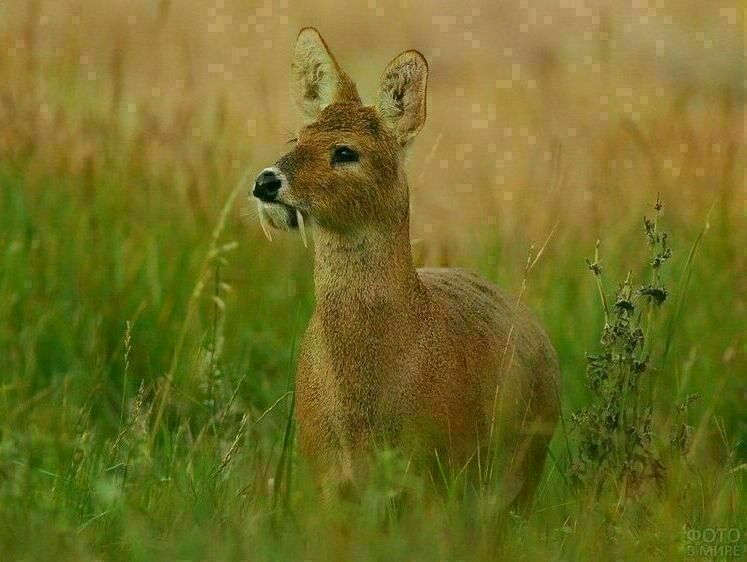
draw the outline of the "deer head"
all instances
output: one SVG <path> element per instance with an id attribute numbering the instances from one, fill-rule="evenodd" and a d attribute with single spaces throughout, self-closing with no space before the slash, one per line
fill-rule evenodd
<path id="1" fill-rule="evenodd" d="M 422 54 L 412 50 L 403 52 L 389 63 L 381 79 L 376 104 L 372 106 L 363 105 L 353 82 L 341 68 L 316 29 L 305 28 L 300 31 L 296 42 L 292 66 L 292 88 L 296 102 L 305 119 L 291 150 L 258 175 L 253 192 L 259 207 L 260 219 L 267 235 L 271 238 L 267 226 L 283 230 L 299 228 L 303 229 L 306 221 L 318 228 L 345 234 L 372 228 L 385 232 L 407 225 L 409 213 L 409 198 L 403 163 L 404 151 L 425 124 L 427 64 Z"/>

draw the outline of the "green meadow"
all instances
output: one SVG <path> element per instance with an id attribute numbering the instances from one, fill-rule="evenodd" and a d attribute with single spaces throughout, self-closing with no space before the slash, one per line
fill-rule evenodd
<path id="1" fill-rule="evenodd" d="M 746 556 L 745 480 L 747 456 L 746 264 L 743 8 L 671 0 L 652 8 L 581 2 L 455 5 L 411 2 L 299 5 L 286 2 L 114 2 L 107 7 L 86 1 L 0 3 L 0 560 L 741 560 Z M 412 470 L 400 450 L 378 450 L 359 502 L 323 509 L 296 455 L 292 414 L 295 350 L 313 308 L 313 251 L 290 233 L 264 239 L 249 194 L 253 175 L 283 154 L 300 121 L 290 104 L 287 79 L 294 36 L 303 25 L 316 25 L 369 101 L 388 59 L 411 47 L 429 57 L 429 121 L 408 157 L 413 247 L 419 264 L 470 267 L 504 287 L 536 312 L 558 350 L 563 376 L 560 394 L 563 412 L 531 513 L 500 512 L 491 489 L 458 479 L 451 471 L 427 475 Z M 610 349 L 603 327 L 624 308 L 618 288 L 628 277 L 637 308 L 628 320 L 646 336 L 630 358 L 647 363 L 632 388 L 641 401 L 633 413 L 643 430 L 596 431 L 583 414 L 603 405 L 615 389 L 594 387 L 591 357 Z M 643 219 L 654 220 L 672 254 L 655 273 L 651 264 L 662 239 L 650 246 Z M 667 292 L 659 306 L 639 292 L 654 281 Z M 597 444 L 613 447 L 603 461 Z"/>

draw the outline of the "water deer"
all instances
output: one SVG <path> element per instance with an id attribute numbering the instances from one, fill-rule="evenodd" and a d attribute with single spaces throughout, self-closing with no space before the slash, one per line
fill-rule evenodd
<path id="1" fill-rule="evenodd" d="M 451 268 L 415 268 L 410 250 L 408 185 L 404 167 L 405 152 L 425 123 L 428 66 L 423 55 L 413 49 L 402 53 L 386 66 L 374 106 L 363 105 L 353 81 L 342 69 L 317 30 L 304 27 L 297 36 L 292 65 L 292 91 L 305 120 L 292 149 L 258 176 L 253 188 L 264 232 L 271 239 L 271 229 L 299 229 L 306 244 L 306 227 L 313 229 L 314 253 L 315 308 L 300 346 L 295 399 L 299 449 L 325 491 L 349 488 L 365 475 L 367 456 L 376 442 L 401 447 L 420 457 L 435 457 L 452 467 L 489 466 L 491 458 L 502 458 L 498 470 L 504 502 L 530 500 L 541 473 L 549 443 L 559 415 L 558 395 L 559 369 L 555 352 L 546 334 L 531 314 L 495 286 L 472 272 Z"/>

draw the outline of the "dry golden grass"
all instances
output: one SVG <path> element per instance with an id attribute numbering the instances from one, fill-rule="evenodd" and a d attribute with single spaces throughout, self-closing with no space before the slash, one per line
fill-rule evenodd
<path id="1" fill-rule="evenodd" d="M 558 220 L 562 231 L 582 229 L 594 238 L 594 226 L 639 212 L 660 192 L 682 219 L 700 221 L 713 200 L 741 215 L 737 157 L 743 136 L 742 12 L 737 7 L 705 5 L 694 0 L 620 5 L 608 2 L 561 2 L 508 5 L 485 3 L 470 7 L 428 2 L 319 3 L 291 5 L 287 2 L 108 2 L 95 8 L 82 1 L 44 2 L 33 0 L 4 6 L 1 46 L 3 79 L 3 154 L 28 142 L 53 162 L 63 157 L 73 171 L 84 167 L 113 122 L 143 136 L 142 158 L 155 168 L 174 162 L 199 167 L 200 151 L 224 145 L 245 164 L 260 166 L 275 159 L 299 124 L 288 94 L 289 50 L 300 25 L 318 24 L 368 99 L 372 99 L 380 72 L 388 60 L 405 48 L 419 48 L 431 65 L 428 125 L 412 152 L 410 169 L 414 203 L 414 236 L 437 248 L 454 244 L 459 250 L 488 229 L 538 242 Z M 210 198 L 220 186 L 200 185 L 198 199 Z"/>

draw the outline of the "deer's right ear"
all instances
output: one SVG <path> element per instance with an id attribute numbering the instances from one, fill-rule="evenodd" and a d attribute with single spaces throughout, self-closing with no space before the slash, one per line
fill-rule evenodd
<path id="1" fill-rule="evenodd" d="M 377 105 L 378 112 L 383 119 L 394 131 L 397 138 L 401 145 L 405 145 L 417 135 L 424 125 L 426 116 L 426 91 L 428 68 L 426 60 L 422 54 L 413 50 L 402 53 L 390 62 L 385 71 L 380 84 Z"/>
<path id="2" fill-rule="evenodd" d="M 301 30 L 297 38 L 292 65 L 292 88 L 296 103 L 303 114 L 307 122 L 315 120 L 324 107 L 336 101 L 360 101 L 356 88 L 353 82 L 340 68 L 318 31 L 314 28 L 306 27 Z"/>

